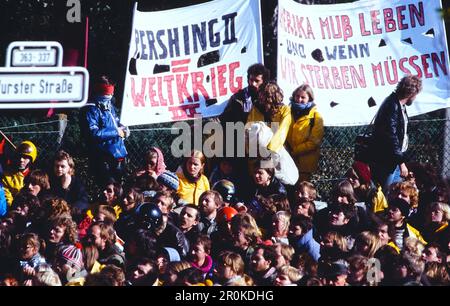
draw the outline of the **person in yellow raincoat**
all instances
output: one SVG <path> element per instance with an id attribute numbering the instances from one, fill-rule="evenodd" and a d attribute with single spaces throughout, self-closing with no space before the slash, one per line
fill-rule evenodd
<path id="1" fill-rule="evenodd" d="M 324 134 L 324 129 L 323 118 L 317 110 L 316 104 L 314 102 L 314 96 L 311 86 L 304 84 L 295 89 L 292 95 L 290 107 L 292 117 L 292 121 L 287 138 L 289 152 L 295 161 L 298 168 L 299 174 L 298 182 L 306 181 L 310 181 L 312 174 L 317 170 L 320 154 L 320 148 Z"/>
<path id="2" fill-rule="evenodd" d="M 248 117 L 247 123 L 261 121 L 265 123 L 274 130 L 274 124 L 279 125 L 275 129 L 273 136 L 267 146 L 267 149 L 273 152 L 278 152 L 283 146 L 286 140 L 291 122 L 291 114 L 289 105 L 283 105 L 283 93 L 280 87 L 273 81 L 271 81 L 259 89 L 257 102 L 253 106 Z M 249 161 L 249 173 L 253 173 L 253 169 L 254 161 Z"/>

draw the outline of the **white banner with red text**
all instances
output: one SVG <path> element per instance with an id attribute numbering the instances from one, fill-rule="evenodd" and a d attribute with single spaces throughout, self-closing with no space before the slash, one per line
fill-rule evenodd
<path id="1" fill-rule="evenodd" d="M 135 6 L 127 67 L 121 116 L 121 122 L 127 126 L 185 120 L 200 117 L 216 116 L 222 113 L 227 101 L 231 95 L 247 85 L 246 71 L 251 64 L 263 62 L 260 5 L 260 0 L 215 0 L 207 3 L 165 11 L 147 12 L 138 11 Z"/>
<path id="2" fill-rule="evenodd" d="M 439 0 L 362 0 L 351 3 L 330 5 L 303 5 L 291 0 L 279 0 L 278 23 L 278 39 L 277 80 L 285 94 L 285 103 L 289 103 L 289 98 L 296 87 L 307 82 L 312 87 L 315 97 L 315 102 L 326 126 L 360 125 L 369 123 L 383 101 L 395 88 L 397 83 L 404 75 L 411 74 L 421 76 L 423 83 L 423 89 L 414 102 L 408 109 L 408 114 L 412 116 L 425 113 L 450 106 L 450 86 L 448 52 L 444 23 L 441 14 L 441 4 Z"/>

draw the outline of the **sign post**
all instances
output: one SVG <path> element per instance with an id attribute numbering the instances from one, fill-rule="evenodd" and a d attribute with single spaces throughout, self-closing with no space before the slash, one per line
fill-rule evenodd
<path id="1" fill-rule="evenodd" d="M 63 50 L 61 45 L 57 42 L 38 42 L 18 41 L 10 44 L 7 50 L 6 67 L 0 69 L 0 109 L 27 109 L 50 108 L 75 108 L 84 106 L 87 101 L 88 95 L 89 73 L 84 67 L 62 67 L 62 58 Z"/>

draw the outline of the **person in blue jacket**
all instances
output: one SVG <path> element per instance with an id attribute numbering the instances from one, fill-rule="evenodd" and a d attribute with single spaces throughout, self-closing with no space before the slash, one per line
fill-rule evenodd
<path id="1" fill-rule="evenodd" d="M 124 139 L 129 136 L 129 129 L 120 122 L 113 105 L 114 85 L 107 76 L 102 76 L 95 80 L 91 99 L 82 110 L 80 114 L 80 119 L 81 129 L 86 139 L 90 168 L 93 174 L 97 179 L 97 183 L 102 187 L 109 179 L 113 178 L 120 182 L 126 171 L 126 159 L 128 154 L 125 146 Z"/>

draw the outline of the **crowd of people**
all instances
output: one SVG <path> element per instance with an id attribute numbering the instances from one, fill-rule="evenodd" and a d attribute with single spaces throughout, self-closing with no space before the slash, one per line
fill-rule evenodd
<path id="1" fill-rule="evenodd" d="M 450 235 L 449 190 L 445 182 L 430 165 L 407 161 L 407 115 L 405 105 L 410 105 L 421 89 L 420 78 L 407 76 L 400 81 L 395 92 L 386 99 L 376 117 L 372 159 L 370 164 L 355 160 L 349 169 L 342 169 L 342 180 L 336 184 L 325 202 L 318 197 L 319 192 L 310 180 L 317 169 L 324 132 L 323 120 L 317 108 L 312 88 L 304 83 L 292 93 L 290 106 L 283 104 L 283 93 L 275 81 L 270 81 L 268 70 L 259 63 L 248 68 L 248 85 L 231 97 L 223 113 L 218 119 L 221 123 L 262 121 L 269 125 L 277 123 L 278 127 L 266 147 L 273 153 L 285 147 L 298 167 L 298 182 L 293 185 L 284 184 L 277 176 L 277 170 L 263 159 L 243 157 L 207 159 L 202 151 L 193 150 L 176 169 L 167 169 L 164 160 L 168 153 L 156 147 L 149 148 L 142 161 L 142 167 L 125 176 L 127 153 L 124 141 L 129 134 L 128 128 L 122 125 L 113 108 L 114 84 L 104 76 L 95 83 L 92 100 L 81 112 L 82 133 L 90 151 L 90 172 L 102 189 L 101 195 L 88 194 L 82 178 L 76 176 L 73 157 L 65 151 L 56 152 L 50 172 L 34 168 L 38 153 L 33 141 L 23 141 L 16 149 L 14 158 L 2 161 L 2 185 L 0 189 L 0 284 L 6 286 L 214 286 L 320 286 L 449 285 Z"/>

